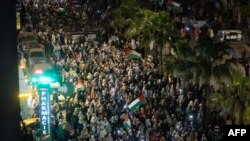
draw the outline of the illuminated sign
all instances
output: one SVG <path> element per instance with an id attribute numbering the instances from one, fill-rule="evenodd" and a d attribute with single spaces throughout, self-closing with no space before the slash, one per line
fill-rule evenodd
<path id="1" fill-rule="evenodd" d="M 48 84 L 39 84 L 38 87 L 39 94 L 40 112 L 40 130 L 41 140 L 50 140 L 51 136 L 51 119 L 50 100 L 50 85 Z"/>
<path id="2" fill-rule="evenodd" d="M 20 13 L 18 11 L 16 14 L 16 29 L 19 30 L 21 29 L 20 17 Z"/>

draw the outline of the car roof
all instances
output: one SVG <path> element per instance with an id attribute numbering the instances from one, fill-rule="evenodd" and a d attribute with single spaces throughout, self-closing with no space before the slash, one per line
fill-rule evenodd
<path id="1" fill-rule="evenodd" d="M 232 33 L 236 33 L 241 34 L 243 32 L 240 30 L 219 30 L 218 33 L 221 32 L 227 34 Z"/>
<path id="2" fill-rule="evenodd" d="M 43 52 L 45 51 L 41 48 L 32 48 L 31 47 L 30 52 L 39 52 L 39 51 Z"/>

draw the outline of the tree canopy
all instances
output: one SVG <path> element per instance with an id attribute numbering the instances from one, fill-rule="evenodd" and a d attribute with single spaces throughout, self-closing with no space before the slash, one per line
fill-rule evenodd
<path id="1" fill-rule="evenodd" d="M 225 83 L 222 83 L 222 86 L 220 90 L 215 93 L 209 95 L 208 98 L 209 108 L 214 108 L 216 107 L 221 109 L 229 115 L 232 117 L 230 118 L 235 120 L 233 121 L 238 124 L 250 123 L 250 104 L 249 106 L 250 98 L 249 94 L 250 88 L 250 77 L 244 77 L 241 72 L 237 71 L 233 71 L 231 75 L 232 75 L 232 84 L 230 85 L 225 85 Z"/>
<path id="2" fill-rule="evenodd" d="M 231 49 L 226 43 L 222 42 L 217 42 L 211 38 L 207 36 L 204 30 L 196 45 L 191 49 L 189 40 L 185 39 L 179 39 L 173 46 L 174 53 L 168 54 L 165 60 L 166 71 L 173 73 L 175 72 L 182 77 L 187 81 L 191 80 L 193 83 L 197 83 L 201 81 L 208 84 L 213 77 L 219 79 L 226 77 L 230 78 L 230 74 L 233 69 L 231 65 L 234 61 L 232 58 L 228 59 L 225 59 L 225 56 L 229 56 Z"/>

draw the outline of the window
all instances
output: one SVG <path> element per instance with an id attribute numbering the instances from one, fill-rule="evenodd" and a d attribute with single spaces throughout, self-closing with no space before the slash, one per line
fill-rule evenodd
<path id="1" fill-rule="evenodd" d="M 44 53 L 42 52 L 31 52 L 30 58 L 31 57 L 44 57 Z"/>

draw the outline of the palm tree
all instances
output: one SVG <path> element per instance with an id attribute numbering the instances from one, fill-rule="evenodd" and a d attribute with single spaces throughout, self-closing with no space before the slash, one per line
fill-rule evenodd
<path id="1" fill-rule="evenodd" d="M 234 95 L 234 100 L 232 104 L 232 112 L 235 113 L 236 117 L 236 122 L 240 122 L 238 123 L 243 124 L 244 120 L 243 114 L 244 115 L 248 106 L 249 109 L 250 95 L 249 97 L 250 87 L 250 77 L 245 77 L 238 71 L 237 71 L 232 75 L 233 77 L 233 84 L 235 87 L 235 91 L 236 93 Z"/>
<path id="2" fill-rule="evenodd" d="M 217 42 L 211 38 L 207 37 L 206 32 L 203 32 L 197 43 L 197 45 L 193 48 L 190 47 L 188 40 L 184 39 L 179 40 L 175 43 L 173 47 L 175 53 L 169 54 L 165 61 L 166 70 L 172 73 L 176 73 L 182 76 L 182 78 L 188 80 L 192 80 L 193 84 L 202 81 L 203 84 L 210 84 L 211 80 L 215 78 L 217 80 L 221 80 L 221 78 L 230 78 L 230 73 L 233 69 L 231 64 L 235 62 L 235 60 L 230 58 L 226 60 L 224 56 L 229 56 L 231 48 L 225 43 L 221 42 Z"/>
<path id="3" fill-rule="evenodd" d="M 128 28 L 130 24 L 130 20 L 133 20 L 135 16 L 135 13 L 137 13 L 139 9 L 139 4 L 137 0 L 125 0 L 118 8 L 114 10 L 114 12 L 112 14 L 111 27 L 119 32 L 123 33 Z"/>
<path id="4" fill-rule="evenodd" d="M 148 47 L 150 42 L 153 40 L 156 44 L 158 48 L 159 58 L 160 64 L 159 62 L 160 72 L 162 72 L 162 50 L 164 46 L 167 42 L 171 42 L 171 36 L 173 36 L 174 30 L 174 25 L 176 24 L 177 20 L 178 19 L 172 19 L 167 12 L 163 11 L 159 12 L 154 12 L 150 10 L 144 9 L 139 9 L 138 13 L 136 14 L 135 19 L 130 21 L 131 25 L 125 33 L 128 38 L 138 37 L 142 39 L 142 43 L 143 47 Z"/>
<path id="5" fill-rule="evenodd" d="M 207 104 L 210 108 L 214 107 L 218 107 L 221 109 L 225 112 L 232 116 L 231 118 L 234 120 L 234 123 L 239 124 L 249 124 L 250 122 L 250 104 L 249 106 L 250 101 L 250 97 L 249 93 L 250 89 L 250 77 L 245 77 L 238 71 L 234 71 L 231 76 L 232 76 L 232 85 L 223 85 L 220 91 L 219 91 L 208 96 L 208 99 Z"/>
<path id="6" fill-rule="evenodd" d="M 180 75 L 182 79 L 186 82 L 189 80 L 193 80 L 194 78 L 194 74 L 192 69 L 194 58 L 195 55 L 191 48 L 189 47 L 188 40 L 186 39 L 180 39 L 175 43 L 173 44 L 170 53 L 165 56 L 164 60 L 165 72 L 166 70 L 168 74 Z M 188 68 L 190 69 L 185 69 Z"/>
<path id="7" fill-rule="evenodd" d="M 247 76 L 248 78 L 249 74 L 249 62 L 246 55 L 246 50 L 245 48 L 242 54 L 242 56 L 240 62 L 243 66 L 245 71 L 245 76 Z"/>

